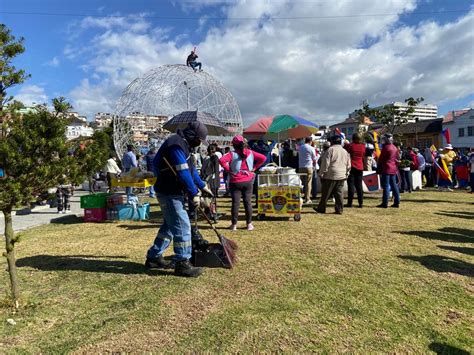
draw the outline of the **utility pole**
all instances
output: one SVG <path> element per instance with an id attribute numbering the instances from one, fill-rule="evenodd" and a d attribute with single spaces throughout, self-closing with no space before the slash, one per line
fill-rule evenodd
<path id="1" fill-rule="evenodd" d="M 418 147 L 418 139 L 417 124 L 419 120 L 419 117 L 415 117 L 415 145 L 413 146 Z"/>

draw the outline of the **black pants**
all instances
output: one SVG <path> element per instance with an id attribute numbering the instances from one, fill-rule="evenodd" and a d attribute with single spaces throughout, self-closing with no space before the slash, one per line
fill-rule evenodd
<path id="1" fill-rule="evenodd" d="M 342 213 L 343 209 L 343 192 L 344 180 L 333 180 L 323 179 L 322 184 L 321 199 L 317 208 L 317 212 L 321 213 L 325 213 L 326 209 L 327 201 L 333 193 L 335 200 L 335 209 L 336 213 Z"/>
<path id="2" fill-rule="evenodd" d="M 403 192 L 406 191 L 411 192 L 412 190 L 411 171 L 401 170 L 400 169 L 401 183 L 401 191 L 399 192 Z"/>
<path id="3" fill-rule="evenodd" d="M 242 197 L 244 205 L 246 220 L 247 224 L 252 223 L 252 200 L 251 202 L 253 187 L 253 180 L 248 182 L 234 183 L 229 184 L 230 191 L 232 198 L 232 205 L 231 212 L 232 224 L 237 224 L 241 197 Z"/>
<path id="4" fill-rule="evenodd" d="M 363 206 L 363 189 L 362 184 L 363 172 L 364 171 L 353 168 L 352 167 L 347 181 L 348 185 L 348 206 L 352 206 L 354 194 L 354 191 L 358 192 L 357 193 L 357 197 L 359 206 Z"/>
<path id="5" fill-rule="evenodd" d="M 70 210 L 70 195 L 71 193 L 70 188 L 66 187 L 64 188 L 58 187 L 57 190 L 56 194 L 57 200 L 57 207 L 58 211 L 69 210 Z"/>
<path id="6" fill-rule="evenodd" d="M 113 173 L 109 173 L 108 171 L 107 176 L 107 180 L 109 191 L 110 192 L 112 192 L 112 179 L 116 179 L 117 175 L 118 174 Z"/>
<path id="7" fill-rule="evenodd" d="M 424 175 L 426 180 L 426 184 L 425 187 L 432 187 L 434 186 L 433 171 L 433 167 L 430 165 L 426 165 L 424 171 L 423 170 L 423 175 Z"/>

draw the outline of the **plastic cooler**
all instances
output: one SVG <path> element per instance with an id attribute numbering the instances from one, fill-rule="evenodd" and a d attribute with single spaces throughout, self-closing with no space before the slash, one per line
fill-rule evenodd
<path id="1" fill-rule="evenodd" d="M 149 203 L 145 203 L 141 205 L 137 205 L 135 209 L 133 205 L 128 204 L 116 206 L 115 208 L 117 212 L 117 220 L 133 220 L 137 221 L 142 220 L 148 220 L 150 212 L 150 207 Z"/>
<path id="2" fill-rule="evenodd" d="M 104 208 L 85 208 L 84 211 L 84 222 L 103 222 L 106 220 L 107 214 L 107 210 L 104 206 Z"/>
<path id="3" fill-rule="evenodd" d="M 105 208 L 107 205 L 107 197 L 110 196 L 110 193 L 96 193 L 92 194 L 81 196 L 80 201 L 80 207 L 85 209 L 100 208 Z"/>

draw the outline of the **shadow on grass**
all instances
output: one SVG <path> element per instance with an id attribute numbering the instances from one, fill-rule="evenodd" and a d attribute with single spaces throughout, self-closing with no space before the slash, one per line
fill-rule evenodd
<path id="1" fill-rule="evenodd" d="M 460 211 L 449 211 L 445 212 L 435 212 L 436 216 L 437 215 L 452 217 L 466 219 L 470 220 L 474 220 L 474 212 Z"/>
<path id="2" fill-rule="evenodd" d="M 467 355 L 471 354 L 469 352 L 464 350 L 447 344 L 435 342 L 434 342 L 429 345 L 429 349 L 437 354 L 442 354 L 463 355 Z"/>
<path id="3" fill-rule="evenodd" d="M 445 242 L 466 243 L 474 243 L 474 231 L 469 229 L 450 227 L 439 228 L 438 231 L 403 231 L 395 232 L 401 234 L 417 236 L 425 239 L 447 241 Z"/>
<path id="4" fill-rule="evenodd" d="M 65 215 L 51 220 L 50 223 L 55 224 L 80 224 L 84 223 L 84 220 L 82 216 L 80 217 L 79 217 L 76 215 Z"/>
<path id="5" fill-rule="evenodd" d="M 143 264 L 122 260 L 108 260 L 105 258 L 114 259 L 124 259 L 127 257 L 117 256 L 102 256 L 80 255 L 69 255 L 65 256 L 49 255 L 38 255 L 19 259 L 16 263 L 18 267 L 29 267 L 44 271 L 62 271 L 71 270 L 89 272 L 124 274 L 140 274 L 163 275 L 169 275 L 173 273 L 173 270 L 149 270 L 145 268 Z"/>
<path id="6" fill-rule="evenodd" d="M 419 263 L 427 268 L 440 273 L 450 272 L 451 273 L 456 273 L 460 275 L 472 277 L 474 276 L 474 264 L 469 263 L 465 261 L 457 259 L 439 255 L 413 256 L 403 255 L 399 255 L 398 257 L 405 260 L 411 260 Z"/>
<path id="7" fill-rule="evenodd" d="M 438 247 L 442 249 L 447 250 L 453 251 L 469 255 L 473 255 L 474 257 L 474 248 L 462 247 L 450 246 L 442 245 L 438 245 Z"/>
<path id="8" fill-rule="evenodd" d="M 153 222 L 148 223 L 150 224 L 142 224 L 138 225 L 130 224 L 131 225 L 123 224 L 117 226 L 119 227 L 128 230 L 134 230 L 149 229 L 158 230 L 159 227 L 161 223 L 158 224 Z"/>
<path id="9" fill-rule="evenodd" d="M 402 201 L 404 202 L 402 203 L 440 203 L 459 204 L 470 204 L 470 202 L 463 202 L 451 200 L 446 200 L 426 199 L 407 199 Z"/>

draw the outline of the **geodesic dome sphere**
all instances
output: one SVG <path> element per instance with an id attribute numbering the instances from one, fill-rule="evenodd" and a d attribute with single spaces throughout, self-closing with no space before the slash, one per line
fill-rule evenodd
<path id="1" fill-rule="evenodd" d="M 217 80 L 206 71 L 194 72 L 192 68 L 182 65 L 165 65 L 158 68 L 151 70 L 141 77 L 134 80 L 123 92 L 116 106 L 114 122 L 114 141 L 117 152 L 121 158 L 127 144 L 132 143 L 133 134 L 125 118 L 133 113 L 139 113 L 147 115 L 165 115 L 171 117 L 184 111 L 197 110 L 210 113 L 223 122 L 231 133 L 227 136 L 221 136 L 217 137 L 209 136 L 207 141 L 215 141 L 221 144 L 228 144 L 235 134 L 241 134 L 243 126 L 240 111 L 236 101 L 229 91 Z"/>

